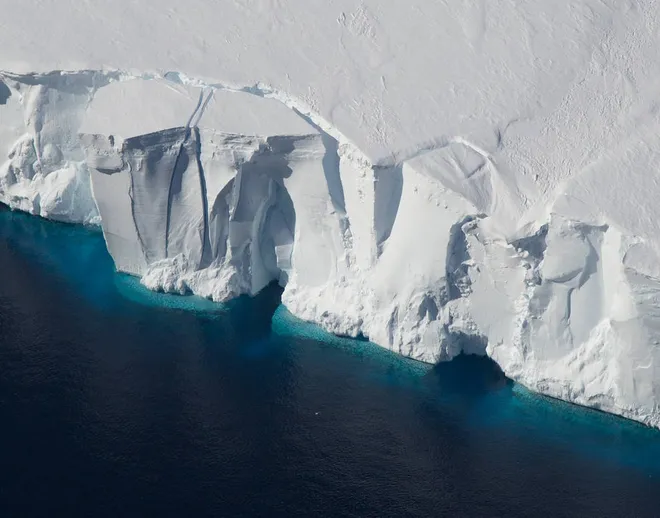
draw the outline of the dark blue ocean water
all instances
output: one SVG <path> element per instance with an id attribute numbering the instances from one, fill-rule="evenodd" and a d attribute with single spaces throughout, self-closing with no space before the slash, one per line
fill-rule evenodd
<path id="1" fill-rule="evenodd" d="M 660 516 L 660 433 L 624 420 L 536 396 L 505 379 L 494 364 L 483 358 L 465 357 L 444 365 L 428 366 L 400 358 L 369 343 L 332 337 L 291 317 L 279 304 L 279 289 L 271 288 L 254 299 L 242 298 L 225 307 L 197 299 L 151 294 L 129 277 L 115 274 L 101 236 L 84 229 L 50 222 L 3 210 L 0 216 L 0 516 L 157 516 L 286 517 L 309 516 L 347 517 L 520 516 Z"/>

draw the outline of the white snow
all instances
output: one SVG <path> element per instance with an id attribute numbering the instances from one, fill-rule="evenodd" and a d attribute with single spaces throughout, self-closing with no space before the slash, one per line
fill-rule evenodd
<path id="1" fill-rule="evenodd" d="M 0 152 L 0 200 L 15 208 L 55 219 L 100 225 L 118 269 L 140 275 L 145 286 L 175 292 L 193 292 L 219 301 L 260 290 L 273 279 L 286 286 L 282 299 L 291 312 L 339 334 L 363 335 L 397 352 L 431 363 L 463 352 L 489 355 L 514 379 L 540 392 L 660 426 L 660 253 L 660 104 L 660 13 L 652 0 L 585 0 L 577 2 L 491 0 L 382 2 L 375 0 L 254 0 L 129 2 L 102 0 L 48 2 L 0 0 Z"/>

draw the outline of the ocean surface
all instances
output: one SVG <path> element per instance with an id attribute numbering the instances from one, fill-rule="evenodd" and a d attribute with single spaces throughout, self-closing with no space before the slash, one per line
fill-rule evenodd
<path id="1" fill-rule="evenodd" d="M 0 210 L 0 517 L 147 516 L 289 517 L 590 516 L 660 516 L 660 432 L 617 418 L 534 395 L 506 379 L 490 360 L 467 356 L 437 367 L 406 360 L 365 341 L 336 338 L 293 318 L 279 303 L 279 289 L 273 286 L 254 299 L 242 298 L 224 306 L 195 298 L 149 293 L 133 278 L 115 273 L 100 233 Z"/>

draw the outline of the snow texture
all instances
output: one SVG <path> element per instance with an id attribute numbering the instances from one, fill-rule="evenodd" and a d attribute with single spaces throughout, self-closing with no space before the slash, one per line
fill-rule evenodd
<path id="1" fill-rule="evenodd" d="M 390 2 L 339 0 L 191 0 L 185 5 L 169 0 L 136 4 L 104 0 L 11 3 L 1 0 L 2 12 L 12 14 L 0 33 L 0 151 L 0 200 L 12 207 L 49 218 L 101 226 L 118 270 L 138 275 L 149 288 L 179 293 L 191 292 L 219 301 L 258 291 L 274 279 L 284 285 L 283 303 L 296 315 L 338 334 L 365 337 L 396 352 L 427 362 L 449 360 L 461 352 L 490 355 L 510 377 L 538 392 L 660 426 L 660 223 L 660 117 L 657 88 L 660 83 L 660 16 L 653 0 L 524 1 Z"/>

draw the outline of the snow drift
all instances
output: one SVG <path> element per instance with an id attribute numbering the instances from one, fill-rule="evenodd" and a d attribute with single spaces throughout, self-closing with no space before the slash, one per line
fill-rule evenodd
<path id="1" fill-rule="evenodd" d="M 93 29 L 107 39 L 115 29 L 131 47 L 119 70 L 102 66 L 117 61 L 101 41 L 92 54 L 77 44 L 90 28 L 62 36 L 69 71 L 47 71 L 52 50 L 34 41 L 25 46 L 3 35 L 13 59 L 0 62 L 0 145 L 8 154 L 0 169 L 0 199 L 12 207 L 46 217 L 101 226 L 117 269 L 140 276 L 147 287 L 181 293 L 191 292 L 220 301 L 245 293 L 254 294 L 274 279 L 284 285 L 283 302 L 296 315 L 342 335 L 363 335 L 394 351 L 427 362 L 447 360 L 462 352 L 489 355 L 514 379 L 539 392 L 660 426 L 660 378 L 655 369 L 660 359 L 660 212 L 657 208 L 660 157 L 660 120 L 655 91 L 660 76 L 659 25 L 653 2 L 584 2 L 577 6 L 540 0 L 524 3 L 468 1 L 454 7 L 416 0 L 406 9 L 374 2 L 309 5 L 293 1 L 274 10 L 264 2 L 225 4 L 223 33 L 193 9 L 186 20 L 196 26 L 194 40 L 160 12 L 136 11 L 134 19 L 149 19 L 163 30 L 149 43 L 101 0 L 92 2 L 105 16 Z M 254 41 L 243 29 L 249 20 L 254 32 L 272 30 L 271 46 Z M 243 84 L 220 83 L 212 77 L 231 77 Z M 338 52 L 328 52 L 329 42 L 338 42 Z M 253 16 L 260 5 L 269 16 Z"/>

